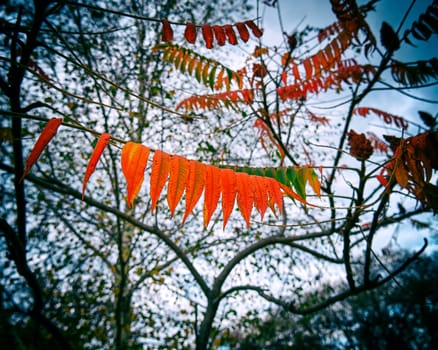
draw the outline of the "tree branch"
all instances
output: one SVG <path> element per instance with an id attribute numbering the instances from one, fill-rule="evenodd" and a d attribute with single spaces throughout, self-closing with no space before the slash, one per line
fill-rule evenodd
<path id="1" fill-rule="evenodd" d="M 394 270 L 384 278 L 368 282 L 356 287 L 354 290 L 350 289 L 333 296 L 318 304 L 305 309 L 299 309 L 295 308 L 294 304 L 290 303 L 286 309 L 291 312 L 296 314 L 305 315 L 313 313 L 321 310 L 329 306 L 345 299 L 351 296 L 356 295 L 363 292 L 374 289 L 388 282 L 402 272 L 424 252 L 428 244 L 427 239 L 424 239 L 424 244 L 421 249 L 414 254 L 414 255 L 407 259 L 404 263 Z"/>

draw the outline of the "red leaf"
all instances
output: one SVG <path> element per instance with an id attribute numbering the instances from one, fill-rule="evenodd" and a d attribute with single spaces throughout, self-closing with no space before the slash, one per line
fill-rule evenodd
<path id="1" fill-rule="evenodd" d="M 107 133 L 103 133 L 99 138 L 97 143 L 96 144 L 93 152 L 89 160 L 88 164 L 83 181 L 82 192 L 82 200 L 84 199 L 84 195 L 87 183 L 90 177 L 95 170 L 97 164 L 104 150 L 108 144 L 111 137 L 111 135 Z"/>
<path id="2" fill-rule="evenodd" d="M 244 23 L 252 30 L 252 31 L 255 37 L 259 38 L 260 37 L 263 35 L 263 31 L 257 27 L 257 26 L 253 21 L 249 20 Z"/>
<path id="3" fill-rule="evenodd" d="M 388 181 L 384 175 L 380 174 L 378 174 L 377 176 L 376 174 L 376 179 L 379 181 L 382 186 L 387 187 L 388 185 Z"/>
<path id="4" fill-rule="evenodd" d="M 284 85 L 287 85 L 287 72 L 285 71 L 284 70 L 281 74 L 281 79 Z"/>
<path id="5" fill-rule="evenodd" d="M 241 41 L 247 42 L 249 39 L 249 32 L 247 28 L 244 23 L 240 22 L 239 22 L 235 24 L 235 25 L 239 33 L 240 37 L 243 40 Z"/>
<path id="6" fill-rule="evenodd" d="M 215 211 L 220 195 L 221 190 L 220 179 L 221 170 L 219 168 L 212 166 L 206 166 L 205 169 L 206 180 L 205 181 L 204 204 L 204 227 L 208 226 L 208 224 L 214 211 Z"/>
<path id="7" fill-rule="evenodd" d="M 173 39 L 173 31 L 170 24 L 168 20 L 164 19 L 162 21 L 162 41 L 167 42 L 171 42 Z"/>
<path id="8" fill-rule="evenodd" d="M 189 160 L 189 175 L 186 188 L 186 210 L 183 218 L 182 223 L 184 223 L 186 219 L 191 212 L 198 201 L 204 189 L 206 181 L 206 176 L 205 165 L 199 162 L 193 160 Z"/>
<path id="9" fill-rule="evenodd" d="M 121 162 L 122 170 L 125 176 L 127 184 L 127 197 L 128 207 L 131 207 L 140 190 L 144 177 L 145 170 L 150 151 L 146 146 L 132 142 L 127 142 L 122 150 Z"/>
<path id="10" fill-rule="evenodd" d="M 151 211 L 153 211 L 158 201 L 161 192 L 166 182 L 169 175 L 170 167 L 170 155 L 164 152 L 157 150 L 154 155 L 152 166 L 150 182 Z"/>
<path id="11" fill-rule="evenodd" d="M 213 31 L 210 25 L 205 24 L 201 26 L 203 36 L 206 46 L 208 49 L 212 49 L 213 47 Z"/>
<path id="12" fill-rule="evenodd" d="M 186 25 L 185 31 L 184 34 L 185 38 L 189 43 L 194 44 L 196 40 L 197 36 L 197 31 L 196 26 L 194 23 L 188 22 Z"/>
<path id="13" fill-rule="evenodd" d="M 50 140 L 56 135 L 58 127 L 62 124 L 62 118 L 51 118 L 47 123 L 40 135 L 27 159 L 25 169 L 21 178 L 20 182 L 23 180 L 30 170 L 32 166 L 37 160 L 40 156 L 42 152 L 47 145 Z"/>
<path id="14" fill-rule="evenodd" d="M 218 25 L 213 25 L 212 28 L 217 42 L 219 46 L 221 46 L 225 45 L 226 41 L 226 35 L 225 31 L 223 27 Z"/>
<path id="15" fill-rule="evenodd" d="M 225 31 L 228 41 L 231 45 L 237 45 L 238 43 L 236 35 L 233 28 L 232 29 L 232 25 L 228 24 L 226 25 L 223 26 L 223 27 Z"/>
<path id="16" fill-rule="evenodd" d="M 172 217 L 177 205 L 182 196 L 186 186 L 189 174 L 188 170 L 188 160 L 184 158 L 177 155 L 172 155 L 170 163 L 170 171 L 168 187 L 167 196 L 167 200 Z"/>
<path id="17" fill-rule="evenodd" d="M 293 72 L 293 74 L 296 80 L 301 80 L 300 74 L 298 69 L 298 65 L 297 64 L 293 64 L 292 68 Z"/>

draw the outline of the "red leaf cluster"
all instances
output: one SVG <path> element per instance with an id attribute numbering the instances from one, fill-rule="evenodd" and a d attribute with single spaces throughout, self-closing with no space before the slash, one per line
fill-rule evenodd
<path id="1" fill-rule="evenodd" d="M 188 43 L 195 44 L 198 34 L 196 29 L 200 28 L 203 39 L 204 39 L 205 45 L 208 49 L 213 49 L 215 41 L 218 46 L 224 46 L 227 42 L 232 45 L 237 45 L 238 41 L 237 33 L 243 42 L 247 42 L 250 37 L 250 31 L 257 39 L 263 35 L 263 31 L 251 20 L 246 20 L 248 21 L 235 23 L 234 25 L 230 24 L 222 25 L 215 25 L 203 24 L 199 26 L 191 22 L 187 22 L 185 27 L 184 36 Z M 168 20 L 164 19 L 162 21 L 163 26 L 162 29 L 162 41 L 168 42 L 173 40 L 173 31 Z"/>
<path id="2" fill-rule="evenodd" d="M 402 117 L 397 116 L 386 112 L 376 108 L 368 107 L 358 107 L 353 110 L 353 114 L 357 114 L 362 116 L 365 117 L 371 113 L 373 113 L 382 118 L 385 123 L 388 124 L 393 124 L 400 128 L 405 129 L 409 128 L 408 127 L 408 122 Z"/>
<path id="3" fill-rule="evenodd" d="M 218 108 L 222 106 L 226 108 L 230 108 L 235 107 L 240 103 L 247 104 L 251 104 L 254 99 L 254 91 L 251 89 L 242 89 L 240 90 L 228 91 L 220 93 L 203 95 L 194 95 L 180 101 L 176 107 L 177 110 L 183 108 L 187 110 L 199 109 L 206 110 L 210 110 Z"/>
<path id="4" fill-rule="evenodd" d="M 438 131 L 428 131 L 406 139 L 401 139 L 395 150 L 393 159 L 387 167 L 390 176 L 394 176 L 398 184 L 402 187 L 407 189 L 415 195 L 417 199 L 423 203 L 432 207 L 438 213 L 438 205 L 436 195 L 436 187 L 428 182 L 432 179 L 432 170 L 438 170 L 438 154 L 436 150 L 438 149 Z"/>
<path id="5" fill-rule="evenodd" d="M 348 143 L 350 147 L 350 154 L 357 159 L 362 161 L 367 159 L 371 156 L 373 152 L 373 148 L 370 141 L 366 138 L 365 134 L 357 134 L 354 130 L 350 130 L 348 134 Z"/>

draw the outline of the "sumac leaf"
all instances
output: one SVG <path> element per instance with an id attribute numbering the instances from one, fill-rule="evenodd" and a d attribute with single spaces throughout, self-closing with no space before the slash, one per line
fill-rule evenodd
<path id="1" fill-rule="evenodd" d="M 27 159 L 25 169 L 21 178 L 20 182 L 23 180 L 30 170 L 32 166 L 38 159 L 50 140 L 56 135 L 58 129 L 62 122 L 62 118 L 51 118 L 47 123 L 36 142 L 30 154 Z"/>
<path id="2" fill-rule="evenodd" d="M 144 177 L 145 170 L 150 151 L 151 150 L 144 145 L 132 142 L 127 142 L 122 150 L 121 163 L 122 170 L 126 179 L 127 185 L 127 198 L 128 206 L 131 207 L 140 190 Z"/>
<path id="3" fill-rule="evenodd" d="M 242 40 L 242 41 L 246 42 L 248 41 L 250 36 L 249 33 L 249 32 L 245 24 L 241 22 L 237 22 L 235 25 L 239 33 L 240 37 Z"/>
<path id="4" fill-rule="evenodd" d="M 221 186 L 220 179 L 221 169 L 214 166 L 205 166 L 205 172 L 206 178 L 205 182 L 204 203 L 204 212 L 203 210 L 204 218 L 204 226 L 207 227 L 210 220 L 217 206 L 219 199 L 221 191 Z"/>
<path id="5" fill-rule="evenodd" d="M 173 39 L 173 30 L 168 20 L 164 19 L 162 21 L 162 41 L 167 42 L 171 42 Z"/>
<path id="6" fill-rule="evenodd" d="M 104 150 L 110 141 L 111 135 L 107 133 L 103 133 L 99 138 L 96 144 L 93 152 L 89 160 L 86 171 L 84 176 L 82 190 L 82 200 L 84 199 L 84 195 L 87 183 L 92 174 L 95 170 L 97 164 Z"/>
<path id="7" fill-rule="evenodd" d="M 212 28 L 217 42 L 219 46 L 224 46 L 226 42 L 226 35 L 225 31 L 223 27 L 218 25 L 213 25 Z"/>
<path id="8" fill-rule="evenodd" d="M 220 175 L 221 181 L 222 202 L 223 220 L 223 227 L 225 228 L 230 215 L 234 207 L 237 191 L 236 177 L 236 173 L 230 169 L 221 169 Z"/>
<path id="9" fill-rule="evenodd" d="M 205 24 L 201 26 L 202 33 L 206 46 L 208 49 L 212 49 L 213 47 L 213 40 L 214 40 L 212 27 L 209 25 Z"/>
<path id="10" fill-rule="evenodd" d="M 193 160 L 189 160 L 189 174 L 186 187 L 186 208 L 182 223 L 184 223 L 189 214 L 190 214 L 198 201 L 204 189 L 206 181 L 206 174 L 205 165 L 199 162 Z"/>
<path id="11" fill-rule="evenodd" d="M 186 186 L 188 178 L 189 173 L 188 164 L 188 160 L 184 158 L 177 155 L 171 155 L 171 162 L 167 196 L 167 200 L 172 217 L 173 216 L 177 205 L 182 196 Z"/>
<path id="12" fill-rule="evenodd" d="M 250 220 L 251 212 L 253 207 L 254 199 L 253 189 L 251 187 L 250 175 L 243 173 L 236 173 L 237 197 L 237 204 L 242 216 L 246 223 L 248 229 L 250 225 Z"/>
<path id="13" fill-rule="evenodd" d="M 252 33 L 253 31 L 254 36 L 258 38 L 262 36 L 263 35 L 263 31 L 259 28 L 257 26 L 252 20 L 249 20 L 244 23 L 251 29 Z"/>
<path id="14" fill-rule="evenodd" d="M 228 24 L 223 26 L 227 38 L 229 43 L 232 45 L 237 45 L 238 43 L 237 39 L 236 34 L 232 26 L 233 25 Z"/>
<path id="15" fill-rule="evenodd" d="M 195 24 L 190 22 L 186 23 L 186 26 L 184 34 L 185 39 L 190 43 L 193 44 L 195 43 L 197 36 L 197 29 Z"/>
<path id="16" fill-rule="evenodd" d="M 157 203 L 161 192 L 168 178 L 170 169 L 170 155 L 157 149 L 157 151 L 155 151 L 152 163 L 152 168 L 151 173 L 150 184 L 151 212 L 155 209 Z"/>

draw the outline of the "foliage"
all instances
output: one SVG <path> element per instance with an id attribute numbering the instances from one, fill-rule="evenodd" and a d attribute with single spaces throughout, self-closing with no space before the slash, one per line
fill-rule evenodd
<path id="1" fill-rule="evenodd" d="M 351 298 L 338 305 L 327 309 L 317 314 L 299 318 L 280 310 L 270 310 L 268 317 L 246 331 L 239 325 L 234 326 L 224 335 L 223 344 L 229 343 L 234 349 L 301 349 L 305 348 L 320 349 L 343 349 L 347 348 L 378 349 L 398 348 L 403 349 L 435 349 L 438 340 L 434 323 L 437 314 L 436 301 L 437 285 L 436 281 L 437 265 L 437 258 L 435 254 L 420 259 L 394 281 L 389 283 L 377 291 L 370 291 Z M 321 294 L 330 293 L 330 289 L 321 290 Z M 315 298 L 309 293 L 308 299 Z M 392 257 L 396 260 L 401 257 Z"/>

